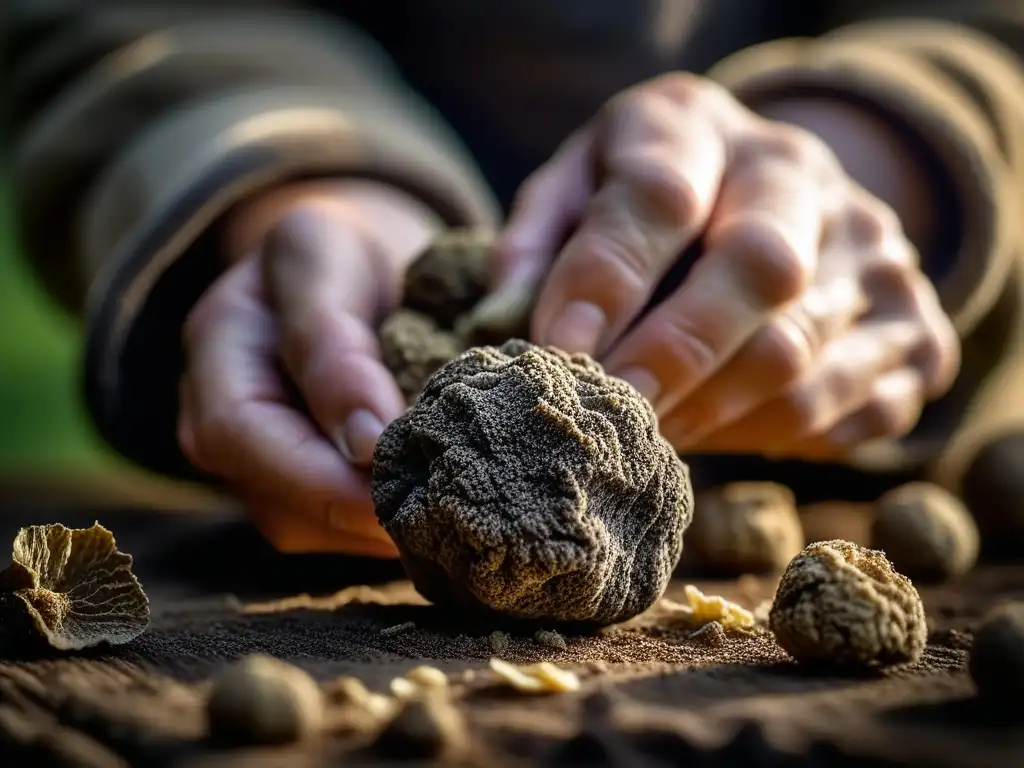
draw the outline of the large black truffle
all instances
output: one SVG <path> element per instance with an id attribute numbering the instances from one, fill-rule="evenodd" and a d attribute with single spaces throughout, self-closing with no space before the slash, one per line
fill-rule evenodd
<path id="1" fill-rule="evenodd" d="M 682 551 L 682 535 L 692 516 L 692 495 L 687 467 L 659 433 L 655 413 L 639 393 L 626 382 L 607 375 L 593 359 L 513 340 L 499 347 L 472 348 L 437 371 L 427 383 L 417 403 L 386 429 L 377 445 L 373 466 L 373 498 L 379 519 L 398 546 L 407 573 L 423 595 L 434 602 L 470 606 L 516 618 L 604 625 L 624 621 L 647 609 L 661 596 Z"/>
<path id="2" fill-rule="evenodd" d="M 998 606 L 988 613 L 975 635 L 969 659 L 969 671 L 980 695 L 991 702 L 1006 703 L 1007 707 L 1015 707 L 1014 702 L 1024 695 L 1024 603 L 1014 602 Z"/>

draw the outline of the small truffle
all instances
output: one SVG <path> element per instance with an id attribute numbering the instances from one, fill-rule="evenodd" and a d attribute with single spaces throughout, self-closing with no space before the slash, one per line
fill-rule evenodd
<path id="1" fill-rule="evenodd" d="M 927 639 L 927 626 L 921 597 L 909 579 L 895 571 L 883 553 L 840 540 L 809 544 L 789 565 L 782 577 L 769 616 L 769 623 L 779 645 L 797 661 L 845 666 L 886 666 L 915 661 L 922 655 Z"/>
<path id="2" fill-rule="evenodd" d="M 118 551 L 113 533 L 97 523 L 87 529 L 69 529 L 60 524 L 31 526 L 21 529 L 14 541 L 11 565 L 0 574 L 0 640 L 15 645 L 42 641 L 59 651 L 78 650 L 104 643 L 119 645 L 132 641 L 148 628 L 150 617 L 149 602 L 138 580 L 131 571 L 132 556 Z"/>
<path id="3" fill-rule="evenodd" d="M 500 347 L 471 348 L 433 375 L 416 404 L 388 426 L 378 442 L 373 462 L 372 493 L 378 518 L 397 545 L 408 576 L 427 599 L 517 618 L 602 625 L 625 621 L 650 607 L 662 594 L 682 549 L 682 535 L 691 518 L 692 501 L 688 470 L 658 430 L 657 419 L 649 404 L 628 383 L 608 375 L 591 358 L 511 340 Z"/>
<path id="4" fill-rule="evenodd" d="M 977 523 L 986 553 L 1018 557 L 1024 542 L 1024 429 L 1018 428 L 1014 431 L 998 436 L 981 447 L 970 461 L 961 483 L 961 496 Z"/>
<path id="5" fill-rule="evenodd" d="M 455 335 L 438 327 L 432 319 L 415 311 L 399 309 L 390 315 L 380 327 L 378 334 L 383 362 L 391 372 L 408 402 L 413 402 L 433 373 L 462 352 L 464 347 Z"/>
<path id="6" fill-rule="evenodd" d="M 960 500 L 942 488 L 928 483 L 918 482 L 904 485 L 885 494 L 877 501 L 872 529 L 872 547 L 884 551 L 896 569 L 912 578 L 924 580 L 940 580 L 965 574 L 975 565 L 979 550 L 979 535 L 975 522 Z"/>
<path id="7" fill-rule="evenodd" d="M 207 705 L 207 715 L 211 739 L 220 742 L 241 745 L 280 744 L 294 742 L 317 732 L 322 728 L 324 713 L 324 698 L 318 684 L 303 670 L 272 657 L 260 654 L 252 654 L 230 665 L 216 677 Z"/>
<path id="8" fill-rule="evenodd" d="M 1006 708 L 1014 707 L 1014 703 L 1024 696 L 1024 603 L 1017 602 L 1001 605 L 990 611 L 975 635 L 969 658 L 968 669 L 980 695 L 991 702 L 1006 702 Z"/>
<path id="9" fill-rule="evenodd" d="M 781 572 L 793 557 L 799 553 L 805 544 L 803 530 L 796 508 L 794 494 L 786 487 L 768 482 L 739 482 L 725 485 L 699 495 L 695 502 L 694 518 L 685 538 L 687 548 L 686 561 L 708 573 L 734 576 L 749 573 Z"/>
<path id="10" fill-rule="evenodd" d="M 465 724 L 460 714 L 443 692 L 432 691 L 414 696 L 403 702 L 397 713 L 376 737 L 373 747 L 379 755 L 396 759 L 428 759 L 437 758 L 458 751 L 463 747 L 467 737 Z"/>
<path id="11" fill-rule="evenodd" d="M 495 233 L 487 229 L 458 228 L 443 231 L 421 255 L 410 264 L 405 275 L 402 304 L 431 318 L 442 328 L 451 330 L 459 317 L 469 312 L 484 296 L 488 289 L 491 250 L 495 240 Z"/>

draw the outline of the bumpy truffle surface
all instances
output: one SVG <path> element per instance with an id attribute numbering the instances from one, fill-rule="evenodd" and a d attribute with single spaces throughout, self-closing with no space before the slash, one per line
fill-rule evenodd
<path id="1" fill-rule="evenodd" d="M 430 380 L 416 404 L 384 431 L 374 455 L 372 494 L 379 519 L 398 546 L 407 573 L 423 595 L 434 602 L 481 608 L 514 618 L 607 624 L 623 621 L 650 607 L 661 596 L 682 549 L 682 535 L 693 513 L 688 470 L 659 432 L 651 406 L 626 382 L 609 376 L 591 358 L 511 340 L 500 347 L 473 348 L 439 370 Z"/>
<path id="2" fill-rule="evenodd" d="M 705 571 L 733 575 L 752 573 L 781 572 L 793 557 L 799 553 L 805 544 L 803 531 L 792 492 L 784 486 L 766 482 L 741 482 L 728 484 L 701 494 L 696 498 L 693 522 L 686 535 L 687 561 Z"/>
<path id="3" fill-rule="evenodd" d="M 317 732 L 322 727 L 324 704 L 323 695 L 317 683 L 303 670 L 269 656 L 255 653 L 230 665 L 216 678 L 206 707 L 210 734 L 215 741 L 241 745 L 290 743 Z"/>
<path id="4" fill-rule="evenodd" d="M 885 666 L 915 661 L 923 652 L 927 638 L 927 626 L 921 598 L 909 579 L 895 571 L 883 553 L 840 540 L 810 544 L 789 565 L 782 577 L 769 616 L 769 624 L 780 646 L 798 661 L 846 666 Z"/>
<path id="5" fill-rule="evenodd" d="M 432 318 L 443 328 L 452 329 L 456 320 L 468 312 L 484 297 L 488 286 L 490 254 L 495 238 L 493 231 L 483 229 L 451 229 L 440 234 L 434 241 L 408 268 L 405 275 L 402 304 L 407 308 L 415 310 Z"/>
<path id="6" fill-rule="evenodd" d="M 431 375 L 444 364 L 450 361 L 463 351 L 463 345 L 453 333 L 440 328 L 431 318 L 411 310 L 400 309 L 389 316 L 378 331 L 383 362 L 392 371 L 401 390 L 408 402 L 414 401 Z"/>
<path id="7" fill-rule="evenodd" d="M 78 650 L 104 643 L 116 645 L 130 642 L 146 630 L 150 620 L 150 605 L 141 585 L 132 572 L 133 557 L 118 550 L 113 534 L 97 522 L 88 529 L 69 529 L 60 524 L 31 526 L 21 529 L 14 541 L 11 565 L 0 574 L 0 641 L 15 645 L 43 642 L 58 650 Z"/>
<path id="8" fill-rule="evenodd" d="M 969 671 L 981 696 L 1009 707 L 1014 706 L 1024 695 L 1024 603 L 1016 602 L 999 606 L 990 612 L 975 635 L 969 658 Z"/>
<path id="9" fill-rule="evenodd" d="M 939 580 L 965 574 L 975 565 L 979 550 L 979 534 L 974 520 L 959 499 L 940 487 L 924 482 L 906 484 L 885 494 L 877 501 L 872 528 L 872 546 L 884 551 L 895 567 L 912 578 L 926 580 Z"/>

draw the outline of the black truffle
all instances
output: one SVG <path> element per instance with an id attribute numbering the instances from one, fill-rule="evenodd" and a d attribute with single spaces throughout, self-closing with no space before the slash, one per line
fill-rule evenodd
<path id="1" fill-rule="evenodd" d="M 490 254 L 496 234 L 486 229 L 451 229 L 441 233 L 419 257 L 411 263 L 405 274 L 402 304 L 433 319 L 440 327 L 451 330 L 458 318 L 467 313 L 485 296 L 488 286 Z"/>
<path id="2" fill-rule="evenodd" d="M 980 448 L 969 464 L 962 481 L 961 496 L 979 526 L 984 551 L 989 554 L 1017 556 L 1024 544 L 1024 431 L 1014 431 L 996 437 Z"/>
<path id="3" fill-rule="evenodd" d="M 453 333 L 440 328 L 430 317 L 408 309 L 399 309 L 387 318 L 378 332 L 383 362 L 393 374 L 407 402 L 413 402 L 431 375 L 440 367 L 454 358 L 465 349 L 463 344 Z"/>
<path id="4" fill-rule="evenodd" d="M 969 670 L 980 695 L 995 702 L 1007 702 L 1006 707 L 1014 707 L 1013 702 L 1024 696 L 1024 603 L 1016 602 L 998 606 L 989 613 L 975 635 L 969 659 Z"/>
<path id="5" fill-rule="evenodd" d="M 626 382 L 607 375 L 591 358 L 511 340 L 500 347 L 472 348 L 436 372 L 413 407 L 384 431 L 374 455 L 372 493 L 379 520 L 397 544 L 407 573 L 423 595 L 434 602 L 474 607 L 516 618 L 604 625 L 628 620 L 652 605 L 662 594 L 682 550 L 682 535 L 692 516 L 692 494 L 687 467 L 659 433 L 655 413 L 638 392 Z"/>

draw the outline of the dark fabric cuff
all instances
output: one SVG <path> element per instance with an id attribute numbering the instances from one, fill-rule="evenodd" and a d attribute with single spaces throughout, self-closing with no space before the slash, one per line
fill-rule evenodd
<path id="1" fill-rule="evenodd" d="M 176 442 L 178 382 L 183 366 L 181 330 L 187 312 L 224 267 L 214 241 L 218 221 L 232 206 L 262 189 L 297 179 L 357 177 L 388 183 L 422 200 L 448 226 L 496 224 L 500 215 L 485 183 L 452 138 L 429 115 L 350 96 L 340 97 L 334 90 L 284 87 L 240 91 L 195 104 L 168 117 L 133 144 L 100 178 L 82 209 L 80 240 L 86 267 L 95 273 L 88 300 L 84 376 L 88 408 L 103 438 L 125 457 L 154 472 L 183 479 L 202 480 L 181 455 Z"/>

